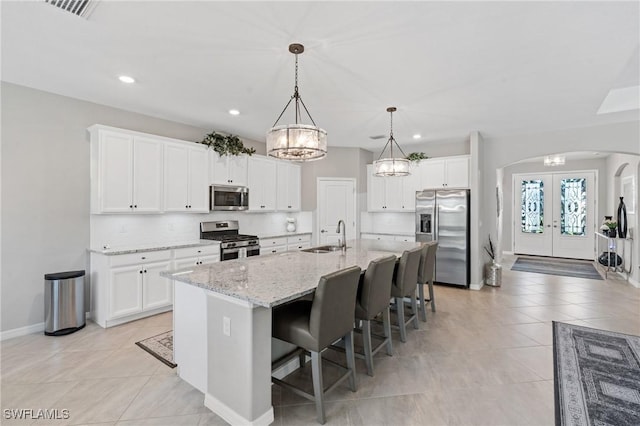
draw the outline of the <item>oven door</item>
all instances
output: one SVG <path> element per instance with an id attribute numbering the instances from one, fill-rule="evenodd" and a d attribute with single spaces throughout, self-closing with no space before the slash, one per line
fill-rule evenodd
<path id="1" fill-rule="evenodd" d="M 237 259 L 239 258 L 240 248 L 230 248 L 228 249 L 222 249 L 221 252 L 221 261 Z"/>
<path id="2" fill-rule="evenodd" d="M 250 246 L 246 248 L 246 255 L 247 257 L 251 256 L 255 256 L 260 255 L 260 246 L 258 245 L 256 246 Z"/>

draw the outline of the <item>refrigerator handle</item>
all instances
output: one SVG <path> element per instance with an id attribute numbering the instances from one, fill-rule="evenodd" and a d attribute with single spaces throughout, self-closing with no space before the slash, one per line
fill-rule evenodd
<path id="1" fill-rule="evenodd" d="M 433 211 L 433 238 L 436 242 L 439 238 L 439 208 L 438 204 L 434 200 Z"/>

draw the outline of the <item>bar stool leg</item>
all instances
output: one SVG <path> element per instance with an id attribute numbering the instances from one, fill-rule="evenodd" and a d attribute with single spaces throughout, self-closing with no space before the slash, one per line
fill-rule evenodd
<path id="1" fill-rule="evenodd" d="M 432 312 L 436 312 L 436 308 L 434 294 L 433 284 L 433 280 L 430 280 L 428 283 L 429 288 L 429 292 L 431 308 Z"/>
<path id="2" fill-rule="evenodd" d="M 299 360 L 300 368 L 303 368 L 305 366 L 306 362 L 306 354 L 304 352 L 299 355 Z"/>
<path id="3" fill-rule="evenodd" d="M 398 324 L 400 331 L 400 338 L 403 343 L 406 342 L 406 328 L 404 314 L 404 298 L 396 297 L 395 300 L 397 316 L 398 320 Z"/>
<path id="4" fill-rule="evenodd" d="M 350 371 L 349 381 L 352 392 L 356 392 L 357 390 L 356 378 L 355 355 L 353 337 L 353 331 L 351 331 L 344 336 L 347 362 L 347 366 Z"/>
<path id="5" fill-rule="evenodd" d="M 313 384 L 317 415 L 317 421 L 321 424 L 325 424 L 324 397 L 324 392 L 322 372 L 322 356 L 320 352 L 311 351 L 312 375 Z"/>
<path id="6" fill-rule="evenodd" d="M 413 323 L 414 329 L 419 329 L 418 314 L 417 298 L 416 297 L 415 292 L 413 293 L 411 297 L 411 303 L 413 319 Z"/>
<path id="7" fill-rule="evenodd" d="M 386 351 L 388 356 L 392 356 L 393 351 L 391 333 L 390 309 L 388 306 L 387 308 L 383 310 L 383 319 L 384 335 L 387 340 L 386 347 Z"/>
<path id="8" fill-rule="evenodd" d="M 367 371 L 368 376 L 374 376 L 373 369 L 373 359 L 371 339 L 371 322 L 368 320 L 364 320 L 363 323 L 362 333 L 364 346 L 365 360 Z"/>
<path id="9" fill-rule="evenodd" d="M 419 299 L 420 309 L 421 320 L 424 322 L 428 321 L 427 320 L 426 315 L 426 303 L 424 297 L 424 284 L 418 284 L 418 295 Z"/>

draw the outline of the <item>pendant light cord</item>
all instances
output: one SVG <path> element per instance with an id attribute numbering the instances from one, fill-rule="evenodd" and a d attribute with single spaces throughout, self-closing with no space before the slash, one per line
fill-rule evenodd
<path id="1" fill-rule="evenodd" d="M 315 127 L 318 127 L 310 114 L 299 93 L 298 86 L 298 55 L 296 52 L 295 57 L 295 79 L 294 92 L 290 99 L 287 103 L 279 116 L 272 127 L 275 127 L 289 106 L 291 101 L 295 99 L 295 124 L 298 124 L 298 121 L 301 115 L 300 112 L 300 108 L 299 104 L 302 104 L 304 110 L 311 121 Z"/>
<path id="2" fill-rule="evenodd" d="M 378 158 L 379 161 L 382 157 L 387 148 L 387 146 L 390 146 L 390 149 L 391 159 L 394 159 L 393 152 L 393 146 L 395 144 L 405 158 L 407 156 L 406 155 L 395 139 L 393 135 L 393 111 L 389 111 L 390 113 L 390 135 L 388 140 L 380 154 Z"/>

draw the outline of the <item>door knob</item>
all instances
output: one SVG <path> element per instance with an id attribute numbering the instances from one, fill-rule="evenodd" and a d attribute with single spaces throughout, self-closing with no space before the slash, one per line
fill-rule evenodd
<path id="1" fill-rule="evenodd" d="M 327 231 L 323 229 L 319 232 L 324 233 L 328 232 Z"/>

